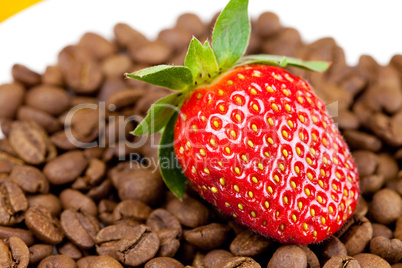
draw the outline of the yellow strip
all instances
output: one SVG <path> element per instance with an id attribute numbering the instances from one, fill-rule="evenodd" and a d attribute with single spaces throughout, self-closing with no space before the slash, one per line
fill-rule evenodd
<path id="1" fill-rule="evenodd" d="M 17 13 L 24 9 L 37 3 L 41 1 L 42 0 L 0 0 L 0 22 L 1 22 L 12 16 Z"/>

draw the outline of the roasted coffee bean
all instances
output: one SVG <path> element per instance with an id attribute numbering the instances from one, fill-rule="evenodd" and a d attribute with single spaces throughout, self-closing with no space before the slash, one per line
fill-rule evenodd
<path id="1" fill-rule="evenodd" d="M 57 249 L 58 253 L 69 257 L 76 261 L 82 257 L 82 253 L 75 245 L 70 242 L 67 242 L 62 245 L 57 247 Z"/>
<path id="2" fill-rule="evenodd" d="M 168 229 L 177 229 L 180 236 L 182 232 L 182 228 L 181 225 L 179 221 L 173 214 L 166 210 L 162 208 L 160 208 L 152 211 L 148 218 L 146 222 L 146 225 L 150 227 L 153 232 L 157 232 Z"/>
<path id="3" fill-rule="evenodd" d="M 129 45 L 128 51 L 133 61 L 145 64 L 152 65 L 160 64 L 167 61 L 172 54 L 173 49 L 166 44 L 160 41 L 153 41 L 155 42 L 150 42 L 138 47 L 136 43 L 134 46 Z"/>
<path id="4" fill-rule="evenodd" d="M 70 208 L 75 210 L 84 211 L 91 215 L 96 216 L 98 211 L 95 202 L 91 199 L 82 193 L 76 190 L 70 189 L 65 189 L 60 193 L 59 197 L 62 205 L 64 209 L 70 209 Z"/>
<path id="5" fill-rule="evenodd" d="M 116 93 L 124 90 L 128 88 L 125 82 L 119 77 L 109 77 L 111 78 L 106 78 L 100 89 L 98 96 L 97 95 L 98 100 L 103 102 L 107 100 L 110 96 Z M 118 75 L 122 75 L 121 73 Z"/>
<path id="6" fill-rule="evenodd" d="M 31 89 L 27 92 L 25 100 L 27 104 L 32 107 L 55 116 L 59 115 L 66 110 L 69 106 L 69 97 L 67 91 L 61 88 L 53 86 L 47 85 L 41 85 Z"/>
<path id="7" fill-rule="evenodd" d="M 90 255 L 79 259 L 76 263 L 78 268 L 88 268 L 91 263 L 91 262 L 100 257 L 105 257 L 103 256 L 96 256 Z"/>
<path id="8" fill-rule="evenodd" d="M 87 267 L 90 268 L 102 268 L 106 267 L 111 268 L 123 268 L 123 266 L 115 259 L 111 257 L 107 256 L 97 256 L 89 263 Z"/>
<path id="9" fill-rule="evenodd" d="M 115 207 L 115 208 L 113 212 L 114 221 L 116 222 L 120 221 L 124 219 L 132 219 L 136 221 L 145 221 L 149 216 L 152 210 L 150 207 L 143 203 L 139 201 L 135 200 L 125 200 L 121 202 Z"/>
<path id="10" fill-rule="evenodd" d="M 344 244 L 347 250 L 349 256 L 352 256 L 362 252 L 371 239 L 373 235 L 373 230 L 370 221 L 364 217 L 359 219 L 344 233 L 340 239 Z"/>
<path id="11" fill-rule="evenodd" d="M 28 193 L 47 193 L 49 190 L 49 184 L 47 180 L 40 170 L 34 167 L 30 166 L 20 166 L 18 167 L 14 167 L 11 172 L 9 176 L 9 180 L 15 183 L 24 191 Z"/>
<path id="12" fill-rule="evenodd" d="M 362 268 L 390 268 L 391 266 L 389 263 L 382 258 L 376 255 L 367 253 L 361 253 L 356 255 L 355 254 L 354 259 L 359 263 Z"/>
<path id="13" fill-rule="evenodd" d="M 323 244 L 320 245 L 318 249 L 322 262 L 323 263 L 330 259 L 334 256 L 341 255 L 347 255 L 347 250 L 345 246 L 337 237 L 333 236 L 332 236 L 323 241 Z"/>
<path id="14" fill-rule="evenodd" d="M 91 147 L 93 148 L 88 148 L 84 149 L 83 153 L 84 153 L 85 158 L 89 160 L 93 158 L 101 159 L 104 149 L 103 148 L 95 147 Z"/>
<path id="15" fill-rule="evenodd" d="M 117 92 L 111 95 L 110 96 L 106 101 L 106 107 L 114 107 L 116 108 L 112 111 L 107 110 L 106 112 L 108 116 L 119 113 L 123 113 L 128 110 L 129 111 L 128 115 L 132 115 L 133 110 L 135 105 L 140 99 L 143 96 L 144 92 L 142 89 L 126 89 Z"/>
<path id="16" fill-rule="evenodd" d="M 162 257 L 173 257 L 176 253 L 180 247 L 180 240 L 179 242 L 181 232 L 177 229 L 165 229 L 160 231 L 156 232 L 160 241 L 160 247 L 157 256 Z"/>
<path id="17" fill-rule="evenodd" d="M 93 187 L 100 183 L 103 178 L 105 174 L 106 168 L 106 166 L 104 162 L 98 159 L 94 158 L 90 159 L 89 160 L 89 165 L 85 172 L 84 176 L 79 178 L 72 184 L 72 188 L 80 190 L 90 190 L 92 186 Z"/>
<path id="18" fill-rule="evenodd" d="M 226 241 L 228 234 L 230 230 L 230 227 L 226 225 L 215 223 L 211 223 L 211 224 L 200 226 L 191 230 L 184 231 L 184 239 L 198 248 L 202 250 L 211 250 L 219 247 Z"/>
<path id="19" fill-rule="evenodd" d="M 399 194 L 392 190 L 388 189 L 382 189 L 374 194 L 372 200 L 369 212 L 378 223 L 387 224 L 392 223 L 402 216 L 402 199 Z"/>
<path id="20" fill-rule="evenodd" d="M 345 130 L 343 133 L 345 139 L 350 147 L 355 150 L 366 150 L 376 152 L 380 150 L 382 146 L 382 143 L 380 139 L 375 136 L 368 133 L 350 129 L 351 130 Z"/>
<path id="21" fill-rule="evenodd" d="M 16 166 L 20 166 L 24 164 L 24 162 L 20 159 L 13 156 L 7 153 L 1 152 L 0 153 L 0 163 L 2 166 L 3 172 L 8 173 L 10 173 L 13 167 Z"/>
<path id="22" fill-rule="evenodd" d="M 159 40 L 168 45 L 172 48 L 174 52 L 180 51 L 187 47 L 192 37 L 192 33 L 185 29 L 175 28 L 171 29 L 166 29 L 159 32 L 158 36 L 158 40 Z"/>
<path id="23" fill-rule="evenodd" d="M 397 219 L 395 226 L 394 234 L 395 238 L 396 238 L 402 241 L 402 217 L 401 217 Z"/>
<path id="24" fill-rule="evenodd" d="M 360 180 L 360 190 L 363 195 L 370 195 L 376 192 L 381 189 L 384 184 L 384 177 L 381 175 L 367 175 L 369 176 L 361 177 Z"/>
<path id="25" fill-rule="evenodd" d="M 33 207 L 29 208 L 25 215 L 25 222 L 28 227 L 35 236 L 40 240 L 46 243 L 53 244 L 58 244 L 63 240 L 64 236 L 59 220 L 53 216 L 51 214 L 49 210 L 40 206 L 36 206 L 38 207 Z M 46 226 L 46 228 L 43 227 Z"/>
<path id="26" fill-rule="evenodd" d="M 358 168 L 359 174 L 361 177 L 373 174 L 377 166 L 378 162 L 378 156 L 372 152 L 368 151 L 358 150 L 360 151 L 354 151 L 353 154 L 356 164 Z"/>
<path id="27" fill-rule="evenodd" d="M 31 246 L 34 242 L 34 238 L 32 234 L 29 230 L 19 228 L 0 226 L 0 239 L 6 239 L 15 236 L 15 237 L 19 237 L 27 246 Z"/>
<path id="28" fill-rule="evenodd" d="M 317 256 L 308 246 L 304 245 L 299 245 L 303 250 L 305 253 L 307 257 L 307 260 L 308 268 L 320 268 L 320 262 Z"/>
<path id="29" fill-rule="evenodd" d="M 349 256 L 341 255 L 337 255 L 339 256 L 334 256 L 329 260 L 327 261 L 323 267 L 324 268 L 361 268 L 361 267 L 357 261 L 353 258 Z"/>
<path id="30" fill-rule="evenodd" d="M 400 261 L 402 258 L 402 241 L 398 239 L 390 239 L 382 236 L 378 236 L 373 238 L 370 242 L 370 252 L 381 257 L 387 261 L 391 263 L 395 263 Z"/>
<path id="31" fill-rule="evenodd" d="M 302 43 L 301 37 L 298 31 L 292 28 L 282 28 L 280 31 L 270 38 L 268 38 L 264 41 L 262 45 L 262 49 L 263 53 L 268 54 L 282 55 L 289 56 L 295 56 Z"/>
<path id="32" fill-rule="evenodd" d="M 378 236 L 382 236 L 387 238 L 390 239 L 394 236 L 393 235 L 392 230 L 385 225 L 377 223 L 372 223 L 373 233 L 373 238 Z"/>
<path id="33" fill-rule="evenodd" d="M 98 216 L 102 223 L 106 226 L 113 224 L 114 221 L 113 216 L 113 211 L 117 205 L 117 203 L 111 200 L 105 199 L 104 199 L 99 202 L 98 207 L 99 214 Z"/>
<path id="34" fill-rule="evenodd" d="M 285 245 L 287 246 L 282 246 L 276 250 L 274 254 L 268 264 L 267 268 L 282 267 L 284 268 L 289 267 L 298 267 L 302 268 L 303 267 L 307 268 L 307 257 L 305 253 L 299 246 L 295 245 Z"/>
<path id="35" fill-rule="evenodd" d="M 231 258 L 226 259 L 220 263 L 215 267 L 218 268 L 261 268 L 260 264 L 259 264 L 251 258 L 247 257 L 233 257 Z"/>
<path id="36" fill-rule="evenodd" d="M 386 153 L 382 153 L 378 155 L 378 163 L 376 171 L 376 174 L 382 175 L 384 178 L 385 182 L 389 181 L 396 178 L 399 170 L 398 164 L 397 162 L 390 154 Z"/>
<path id="37" fill-rule="evenodd" d="M 20 238 L 16 237 L 11 237 L 0 241 L 0 267 L 9 267 L 24 268 L 28 267 L 30 254 L 27 246 Z"/>
<path id="38" fill-rule="evenodd" d="M 31 195 L 27 196 L 29 208 L 39 206 L 46 208 L 54 217 L 56 217 L 61 213 L 62 207 L 60 201 L 55 195 L 51 194 L 40 194 L 38 195 Z"/>
<path id="39" fill-rule="evenodd" d="M 217 249 L 215 250 L 210 251 L 205 255 L 204 260 L 204 264 L 206 268 L 212 268 L 218 266 L 219 264 L 227 259 L 234 257 L 230 252 L 222 249 Z"/>
<path id="40" fill-rule="evenodd" d="M 20 187 L 16 184 L 8 181 L 0 182 L 0 225 L 7 226 L 11 226 L 21 222 L 24 218 L 24 213 L 28 208 L 28 203 L 26 198 L 23 192 Z"/>
<path id="41" fill-rule="evenodd" d="M 82 151 L 70 151 L 59 156 L 46 164 L 43 170 L 44 173 L 50 182 L 52 184 L 59 185 L 69 183 L 73 181 L 81 175 L 87 166 L 88 162 L 83 155 Z"/>
<path id="42" fill-rule="evenodd" d="M 48 138 L 46 133 L 43 128 L 36 123 L 32 121 L 14 121 L 11 126 L 9 139 L 10 143 L 17 154 L 21 159 L 30 164 L 36 165 L 44 163 L 46 161 L 55 157 L 57 153 L 55 148 Z"/>
<path id="43" fill-rule="evenodd" d="M 119 23 L 115 25 L 114 30 L 114 35 L 115 33 L 116 40 L 120 47 L 121 47 L 126 49 L 130 44 L 131 46 L 135 45 L 138 47 L 144 44 L 149 42 L 145 36 L 139 32 L 130 27 L 129 25 L 121 23 Z"/>
<path id="44" fill-rule="evenodd" d="M 234 255 L 239 256 L 246 256 L 250 257 L 252 256 L 256 256 L 267 250 L 267 249 L 273 245 L 273 241 L 267 239 L 249 230 L 246 230 L 241 233 L 235 237 L 235 239 L 231 242 L 230 246 L 230 250 Z"/>
<path id="45" fill-rule="evenodd" d="M 255 26 L 256 28 L 256 32 L 263 38 L 271 36 L 277 33 L 278 33 L 281 28 L 281 23 L 280 25 L 279 17 L 275 14 L 271 12 L 263 12 L 258 18 Z"/>
<path id="46" fill-rule="evenodd" d="M 360 196 L 358 200 L 358 201 L 357 205 L 353 214 L 354 216 L 355 214 L 356 218 L 360 218 L 366 216 L 366 215 L 368 211 L 368 205 L 366 201 L 363 196 Z"/>
<path id="47" fill-rule="evenodd" d="M 14 64 L 11 71 L 13 77 L 15 81 L 19 82 L 29 87 L 35 86 L 41 82 L 41 76 L 37 73 L 28 68 L 27 67 L 20 64 Z"/>
<path id="48" fill-rule="evenodd" d="M 335 122 L 338 123 L 338 127 L 341 129 L 346 130 L 354 130 L 358 128 L 360 124 L 358 119 L 356 115 L 348 110 L 340 110 L 338 113 L 337 121 L 336 119 Z"/>
<path id="49" fill-rule="evenodd" d="M 53 251 L 53 247 L 52 245 L 44 244 L 36 244 L 28 248 L 29 250 L 29 263 L 32 265 L 37 265 L 40 261 L 49 256 L 52 255 Z"/>
<path id="50" fill-rule="evenodd" d="M 95 237 L 100 229 L 99 221 L 93 216 L 84 212 L 76 211 L 72 209 L 68 209 L 63 211 L 60 217 L 61 226 L 65 234 L 70 240 L 72 242 L 79 247 L 84 249 L 88 249 L 92 248 L 95 244 Z"/>
<path id="51" fill-rule="evenodd" d="M 24 99 L 25 91 L 22 85 L 21 85 L 17 83 L 13 83 L 9 84 L 4 84 L 0 85 L 0 118 L 8 118 L 12 119 L 15 118 L 18 107 L 23 103 Z"/>
<path id="52" fill-rule="evenodd" d="M 155 256 L 159 248 L 159 240 L 157 235 L 149 230 L 149 228 L 144 225 L 140 225 L 135 227 L 135 232 L 130 233 L 129 235 L 120 240 L 117 246 L 118 250 L 117 255 L 119 259 L 123 264 L 131 266 L 139 266 L 145 263 Z"/>
<path id="53" fill-rule="evenodd" d="M 116 48 L 113 44 L 101 36 L 97 34 L 93 33 L 85 33 L 80 40 L 78 44 L 78 46 L 84 50 L 92 57 L 98 60 L 104 59 L 105 58 L 115 53 L 117 49 Z"/>
<path id="54" fill-rule="evenodd" d="M 156 257 L 147 262 L 144 267 L 147 268 L 184 268 L 184 265 L 178 261 L 172 258 L 168 257 Z"/>
<path id="55" fill-rule="evenodd" d="M 42 83 L 45 84 L 62 87 L 64 83 L 62 74 L 59 66 L 57 65 L 53 66 L 48 66 L 42 76 Z"/>
<path id="56" fill-rule="evenodd" d="M 177 19 L 176 24 L 176 28 L 182 29 L 186 30 L 191 33 L 195 36 L 199 38 L 200 38 L 204 35 L 206 30 L 207 30 L 204 24 L 198 16 L 194 14 L 190 13 L 185 13 L 180 15 Z"/>
<path id="57" fill-rule="evenodd" d="M 70 258 L 70 257 L 63 255 L 52 255 L 45 258 L 41 261 L 37 267 L 40 268 L 76 268 L 77 266 L 73 259 Z"/>
<path id="58" fill-rule="evenodd" d="M 145 95 L 137 102 L 134 110 L 135 114 L 143 115 L 145 116 L 150 107 L 158 100 L 162 98 L 167 96 L 167 92 L 163 90 L 159 90 L 159 89 L 153 94 L 149 94 Z"/>
<path id="59" fill-rule="evenodd" d="M 49 133 L 53 133 L 60 130 L 62 126 L 58 120 L 50 114 L 29 106 L 21 106 L 18 110 L 17 115 L 17 119 L 21 121 L 33 121 L 35 122 L 43 128 Z"/>
<path id="60" fill-rule="evenodd" d="M 373 114 L 369 123 L 369 127 L 374 133 L 376 135 L 387 143 L 393 146 L 398 146 L 402 145 L 402 112 L 398 112 L 391 116 L 388 116 L 382 113 L 377 113 Z"/>
<path id="61" fill-rule="evenodd" d="M 170 212 L 179 220 L 181 224 L 187 227 L 194 228 L 199 226 L 204 225 L 208 222 L 209 215 L 209 211 L 203 204 L 187 195 L 184 195 L 181 200 L 170 194 L 169 194 L 168 198 L 168 202 L 165 208 Z"/>
<path id="62" fill-rule="evenodd" d="M 114 54 L 106 58 L 102 61 L 101 66 L 102 70 L 106 77 L 111 78 L 119 78 L 123 77 L 123 74 L 126 73 L 133 71 L 132 68 L 133 68 L 133 64 L 131 60 L 127 55 L 121 54 Z"/>
<path id="63" fill-rule="evenodd" d="M 95 201 L 97 201 L 108 197 L 112 189 L 112 183 L 110 179 L 105 179 L 100 185 L 92 187 L 86 194 L 87 196 Z"/>

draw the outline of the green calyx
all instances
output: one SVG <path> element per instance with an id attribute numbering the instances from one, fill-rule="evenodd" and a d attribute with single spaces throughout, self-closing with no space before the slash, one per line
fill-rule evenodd
<path id="1" fill-rule="evenodd" d="M 156 102 L 150 109 L 146 117 L 131 134 L 138 135 L 152 134 L 163 130 L 159 152 L 159 157 L 161 161 L 170 156 L 175 157 L 173 149 L 174 127 L 180 107 L 191 92 L 199 86 L 210 84 L 217 76 L 230 69 L 238 66 L 252 64 L 263 64 L 283 67 L 293 66 L 312 71 L 324 71 L 331 65 L 327 62 L 307 61 L 282 56 L 270 55 L 253 55 L 243 56 L 247 48 L 250 36 L 251 28 L 247 9 L 249 0 L 231 0 L 220 14 L 213 30 L 211 44 L 207 41 L 203 44 L 195 37 L 191 40 L 183 66 L 160 65 L 146 68 L 124 76 L 143 81 L 151 84 L 168 88 L 176 92 Z M 181 197 L 185 190 L 185 176 L 178 165 L 164 165 L 160 164 L 160 168 L 162 176 L 167 186 L 176 196 Z"/>

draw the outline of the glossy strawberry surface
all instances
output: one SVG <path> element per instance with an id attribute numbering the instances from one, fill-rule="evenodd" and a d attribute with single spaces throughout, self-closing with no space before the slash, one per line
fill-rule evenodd
<path id="1" fill-rule="evenodd" d="M 233 216 L 238 222 L 267 237 L 271 237 L 283 243 L 305 244 L 319 242 L 337 231 L 354 211 L 359 194 L 359 181 L 357 169 L 348 148 L 327 112 L 324 104 L 314 93 L 308 83 L 278 67 L 263 65 L 246 65 L 231 70 L 216 79 L 212 85 L 196 89 L 184 103 L 174 129 L 175 141 L 174 150 L 184 173 L 201 196 L 216 206 L 224 213 Z"/>

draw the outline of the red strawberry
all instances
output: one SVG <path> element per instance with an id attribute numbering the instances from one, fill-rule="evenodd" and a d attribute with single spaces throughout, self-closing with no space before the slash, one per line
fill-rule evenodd
<path id="1" fill-rule="evenodd" d="M 323 103 L 314 93 L 309 85 L 301 79 L 280 68 L 263 65 L 240 66 L 225 74 L 212 85 L 195 90 L 181 108 L 181 115 L 176 122 L 174 150 L 185 174 L 202 197 L 219 208 L 223 213 L 234 216 L 237 221 L 250 227 L 255 231 L 263 235 L 274 238 L 283 243 L 307 244 L 320 241 L 337 231 L 354 211 L 359 194 L 357 170 L 349 151 L 338 130 L 329 116 Z"/>
<path id="2" fill-rule="evenodd" d="M 253 55 L 242 57 L 247 47 L 250 29 L 247 13 L 248 0 L 231 0 L 219 16 L 212 35 L 212 48 L 208 42 L 202 44 L 195 38 L 191 41 L 184 66 L 161 65 L 141 70 L 126 76 L 179 91 L 155 103 L 144 120 L 134 131 L 135 135 L 151 134 L 163 130 L 159 154 L 161 174 L 168 188 L 179 197 L 185 192 L 187 178 L 201 196 L 238 221 L 265 236 L 274 238 L 283 243 L 307 244 L 321 241 L 338 230 L 354 211 L 359 194 L 359 180 L 356 166 L 344 141 L 328 114 L 322 101 L 318 99 L 308 83 L 280 68 L 289 65 L 316 71 L 324 71 L 330 65 L 320 62 L 304 62 L 297 59 L 268 55 Z M 173 165 L 177 159 L 180 165 Z"/>

